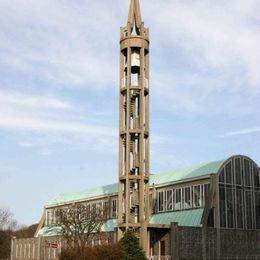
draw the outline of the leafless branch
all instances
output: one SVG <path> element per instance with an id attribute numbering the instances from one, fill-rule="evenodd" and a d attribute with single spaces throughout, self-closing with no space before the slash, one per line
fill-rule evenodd
<path id="1" fill-rule="evenodd" d="M 104 223 L 106 219 L 106 215 L 107 209 L 102 208 L 98 208 L 95 204 L 91 205 L 75 204 L 65 207 L 56 210 L 56 220 L 57 220 L 55 225 L 58 229 L 60 234 L 66 241 L 68 248 L 78 248 L 78 252 L 79 251 L 83 250 L 86 246 L 90 246 L 93 239 L 98 237 L 101 232 L 101 228 Z"/>

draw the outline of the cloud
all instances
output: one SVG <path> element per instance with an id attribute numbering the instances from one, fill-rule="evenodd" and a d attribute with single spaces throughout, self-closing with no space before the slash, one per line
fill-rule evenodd
<path id="1" fill-rule="evenodd" d="M 44 79 L 51 83 L 71 87 L 72 85 L 94 87 L 103 86 L 107 87 L 109 83 L 114 83 L 116 77 L 115 70 L 118 60 L 112 53 L 118 51 L 114 46 L 114 42 L 110 36 L 104 41 L 103 35 L 111 35 L 111 28 L 118 28 L 116 24 L 118 16 L 110 14 L 114 12 L 112 7 L 102 1 L 93 2 L 82 5 L 77 2 L 65 1 L 60 2 L 48 0 L 40 1 L 17 0 L 15 1 L 0 1 L 1 14 L 0 23 L 1 28 L 0 33 L 1 42 L 0 51 L 0 66 L 6 66 L 12 70 L 27 74 L 27 76 Z M 102 4 L 104 8 L 100 8 Z"/>
<path id="2" fill-rule="evenodd" d="M 219 116 L 228 118 L 249 117 L 260 118 L 257 113 L 260 97 L 260 76 L 259 72 L 260 62 L 259 46 L 260 42 L 259 18 L 260 6 L 257 1 L 206 1 L 164 1 L 152 0 L 143 3 L 148 19 L 147 23 L 151 29 L 151 98 L 161 110 L 184 116 L 206 118 Z M 148 16 L 155 13 L 156 15 Z"/>
<path id="3" fill-rule="evenodd" d="M 258 1 L 215 1 L 214 3 L 210 1 L 197 1 L 193 2 L 187 1 L 163 2 L 153 1 L 153 4 L 147 4 L 151 14 L 153 10 L 157 10 L 156 15 L 152 17 L 158 33 L 157 38 L 167 39 L 167 44 L 173 47 L 177 46 L 181 47 L 192 60 L 194 65 L 202 72 L 207 70 L 207 68 L 216 69 L 220 72 L 239 70 L 241 71 L 240 78 L 247 82 L 250 86 L 259 90 L 260 86 L 260 77 L 258 72 L 260 64 L 260 55 L 259 51 L 260 37 L 259 30 L 256 19 L 260 9 Z"/>
<path id="4" fill-rule="evenodd" d="M 26 115 L 22 115 L 13 111 L 11 112 L 3 114 L 0 119 L 0 127 L 2 128 L 19 130 L 26 131 L 47 132 L 66 133 L 70 133 L 87 135 L 96 136 L 100 135 L 105 136 L 115 136 L 117 132 L 115 129 L 107 127 L 95 125 L 92 125 L 70 121 L 59 120 L 53 120 L 46 118 L 38 118 L 34 116 L 28 114 Z"/>
<path id="5" fill-rule="evenodd" d="M 3 104 L 7 104 L 11 106 L 19 106 L 33 108 L 41 108 L 66 109 L 71 108 L 71 104 L 69 102 L 63 101 L 59 99 L 51 97 L 44 97 L 40 96 L 26 95 L 22 93 L 16 92 L 14 91 L 0 90 L 0 103 Z"/>
<path id="6" fill-rule="evenodd" d="M 260 133 L 260 127 L 253 127 L 251 128 L 247 128 L 234 131 L 231 131 L 226 133 L 221 136 L 222 137 L 227 137 L 241 135 L 245 135 L 249 134 Z"/>
<path id="7" fill-rule="evenodd" d="M 0 129 L 13 136 L 19 146 L 29 149 L 40 148 L 39 153 L 42 155 L 48 155 L 52 152 L 52 148 L 55 146 L 79 147 L 83 145 L 89 149 L 93 149 L 103 151 L 112 151 L 116 147 L 115 142 L 117 135 L 117 129 L 103 125 L 101 120 L 94 119 L 96 123 L 90 122 L 97 116 L 88 113 L 86 117 L 80 116 L 86 111 L 79 111 L 80 109 L 72 103 L 59 98 L 24 94 L 24 93 L 14 91 L 0 90 Z"/>

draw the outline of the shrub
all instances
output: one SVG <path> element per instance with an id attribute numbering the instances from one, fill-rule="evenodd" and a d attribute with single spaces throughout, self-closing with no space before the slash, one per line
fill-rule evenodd
<path id="1" fill-rule="evenodd" d="M 62 252 L 60 256 L 60 260 L 119 260 L 124 259 L 124 252 L 120 245 L 117 243 L 118 244 L 104 245 L 92 247 L 86 247 L 83 252 L 79 255 L 78 251 L 75 249 L 66 249 L 62 250 Z"/>
<path id="2" fill-rule="evenodd" d="M 128 260 L 146 260 L 146 257 L 144 252 L 140 246 L 139 245 L 139 239 L 137 238 L 132 230 L 128 229 L 124 234 L 123 238 L 120 240 L 120 244 L 124 250 L 125 251 L 125 255 L 123 259 Z"/>

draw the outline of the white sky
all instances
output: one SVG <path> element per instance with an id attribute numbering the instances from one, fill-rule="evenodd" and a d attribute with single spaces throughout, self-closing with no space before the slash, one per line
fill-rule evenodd
<path id="1" fill-rule="evenodd" d="M 117 181 L 118 88 L 119 68 L 119 28 L 126 23 L 129 1 L 115 0 L 74 0 L 0 0 L 0 207 L 9 207 L 14 213 L 20 223 L 31 224 L 39 221 L 44 206 L 49 199 L 61 193 L 80 190 Z M 151 99 L 151 173 L 158 173 L 203 162 L 221 159 L 236 154 L 245 154 L 260 164 L 260 118 L 259 114 L 260 88 L 260 29 L 260 2 L 256 0 L 204 0 L 170 0 L 141 0 L 142 16 L 146 26 L 150 27 Z"/>

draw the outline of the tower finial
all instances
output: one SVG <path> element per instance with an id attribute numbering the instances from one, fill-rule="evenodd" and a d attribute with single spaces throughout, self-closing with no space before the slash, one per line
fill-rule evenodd
<path id="1" fill-rule="evenodd" d="M 129 22 L 132 29 L 135 25 L 135 27 L 140 30 L 142 22 L 141 14 L 140 9 L 139 0 L 131 0 L 130 5 L 128 17 L 128 24 Z"/>

